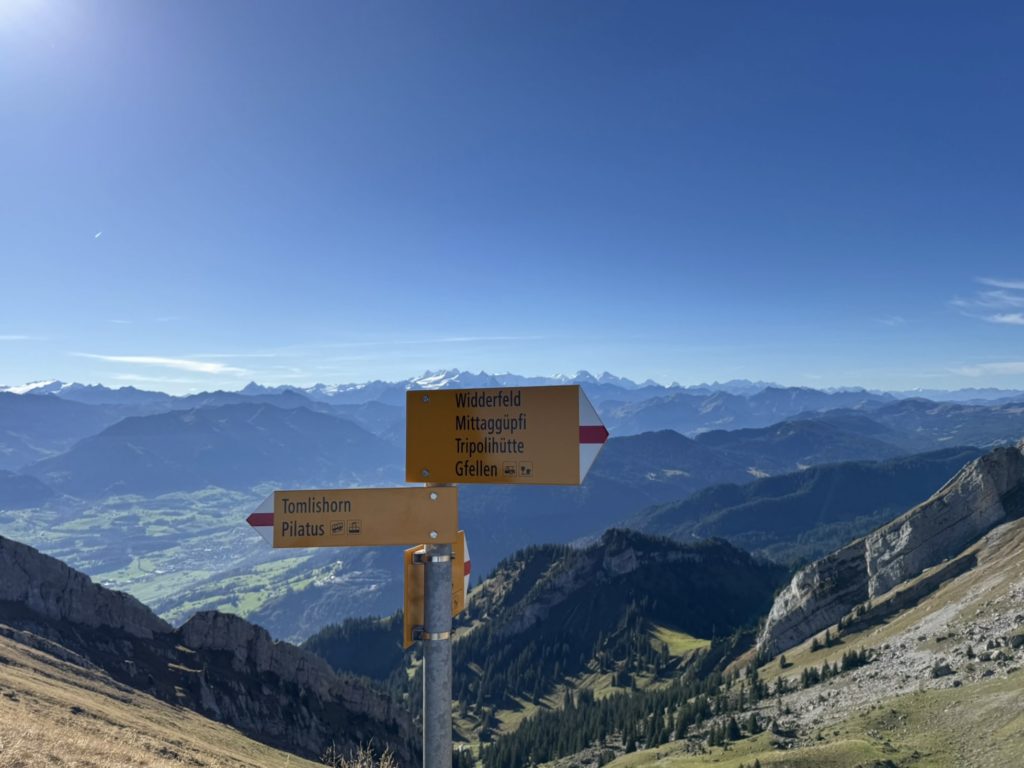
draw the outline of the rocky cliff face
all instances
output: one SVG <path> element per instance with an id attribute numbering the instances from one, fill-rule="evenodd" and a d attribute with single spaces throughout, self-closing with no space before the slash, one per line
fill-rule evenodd
<path id="1" fill-rule="evenodd" d="M 413 725 L 408 713 L 384 694 L 364 682 L 336 675 L 323 660 L 290 644 L 274 641 L 266 631 L 236 616 L 208 612 L 198 614 L 176 631 L 133 597 L 96 586 L 85 575 L 25 545 L 0 537 L 0 632 L 52 654 L 59 647 L 61 657 L 99 666 L 120 682 L 238 728 L 252 738 L 316 760 L 333 743 L 343 752 L 362 744 L 390 745 L 402 765 L 417 765 Z"/>
<path id="2" fill-rule="evenodd" d="M 876 598 L 942 561 L 957 554 L 997 525 L 1021 514 L 1019 498 L 1024 491 L 1024 445 L 1024 440 L 1015 447 L 999 448 L 970 463 L 927 501 L 865 537 L 800 570 L 788 586 L 776 599 L 758 642 L 759 650 L 775 655 L 798 644 L 836 622 L 864 601 Z"/>
<path id="3" fill-rule="evenodd" d="M 274 740 L 297 739 L 306 754 L 320 756 L 327 744 L 339 743 L 339 728 L 347 741 L 356 744 L 389 742 L 397 754 L 411 763 L 413 751 L 407 748 L 415 737 L 410 717 L 400 704 L 363 682 L 337 675 L 323 659 L 288 643 L 274 641 L 267 631 L 236 616 L 214 612 L 201 612 L 192 617 L 177 633 L 180 642 L 191 651 L 219 661 L 220 675 L 232 684 L 219 686 L 208 665 L 196 682 L 202 712 L 233 723 L 244 729 L 261 729 Z M 261 681 L 259 690 L 252 689 L 245 681 Z M 266 683 L 278 680 L 285 693 Z"/>
<path id="4" fill-rule="evenodd" d="M 172 630 L 171 626 L 160 619 L 140 602 L 127 594 L 105 589 L 94 584 L 87 576 L 32 548 L 0 536 L 0 601 L 19 603 L 45 618 L 93 627 L 115 627 L 137 638 L 152 638 L 155 633 L 166 633 Z"/>

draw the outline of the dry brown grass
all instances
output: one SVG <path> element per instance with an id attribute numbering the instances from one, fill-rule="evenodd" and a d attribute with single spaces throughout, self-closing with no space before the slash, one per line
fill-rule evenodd
<path id="1" fill-rule="evenodd" d="M 354 754 L 347 755 L 340 751 L 333 744 L 320 759 L 328 768 L 400 768 L 390 749 L 386 747 L 379 758 L 372 747 L 360 746 Z"/>
<path id="2" fill-rule="evenodd" d="M 208 720 L 189 710 L 175 707 L 117 683 L 101 671 L 81 667 L 0 636 L 0 768 L 113 768 L 123 766 L 158 768 L 181 765 L 215 768 L 311 768 L 318 765 L 251 740 L 233 728 Z"/>

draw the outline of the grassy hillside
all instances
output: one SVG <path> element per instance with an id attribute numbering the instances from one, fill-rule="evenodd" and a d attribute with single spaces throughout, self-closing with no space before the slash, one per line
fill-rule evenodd
<path id="1" fill-rule="evenodd" d="M 575 766 L 754 766 L 795 766 L 799 768 L 948 768 L 1019 765 L 1024 745 L 1024 519 L 1001 525 L 956 556 L 857 608 L 825 632 L 773 659 L 755 659 L 753 651 L 740 654 L 719 676 L 688 670 L 658 691 L 624 691 L 604 699 L 578 693 L 572 705 L 558 710 L 536 708 L 482 752 L 487 768 L 514 768 L 529 754 L 542 753 L 551 768 Z"/>
<path id="2" fill-rule="evenodd" d="M 50 653 L 12 641 L 9 629 L 0 624 L 0 768 L 51 768 L 58 765 L 79 768 L 106 768 L 117 765 L 157 768 L 186 765 L 220 768 L 313 768 L 316 764 L 246 738 L 236 730 L 117 683 L 95 667 L 79 663 L 73 655 L 54 645 Z"/>
<path id="3" fill-rule="evenodd" d="M 807 745 L 783 748 L 779 739 L 768 732 L 730 744 L 727 748 L 711 748 L 695 755 L 687 742 L 677 742 L 621 756 L 606 764 L 611 768 L 638 768 L 656 765 L 663 768 L 751 768 L 756 760 L 764 768 L 864 768 L 871 765 L 886 768 L 958 768 L 988 766 L 999 768 L 1020 765 L 1024 750 L 1024 671 L 1016 671 L 1003 678 L 983 681 L 969 687 L 921 691 L 890 699 L 881 707 L 845 718 L 824 728 Z M 554 761 L 546 765 L 550 768 L 581 764 L 575 757 L 574 761 Z"/>

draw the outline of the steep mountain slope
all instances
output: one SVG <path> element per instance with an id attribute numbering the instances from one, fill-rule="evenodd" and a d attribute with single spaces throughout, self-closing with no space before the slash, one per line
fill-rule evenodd
<path id="1" fill-rule="evenodd" d="M 265 746 L 234 729 L 125 685 L 63 646 L 26 631 L 14 630 L 0 621 L 0 765 L 39 768 L 73 764 L 79 768 L 108 768 L 112 766 L 149 766 L 153 768 L 175 768 L 182 765 L 213 765 L 225 768 L 313 768 L 322 764 Z"/>
<path id="2" fill-rule="evenodd" d="M 786 650 L 835 622 L 860 604 L 876 599 L 893 588 L 956 555 L 996 525 L 1024 515 L 1024 446 L 1023 442 L 1014 448 L 999 448 L 970 463 L 928 500 L 875 531 L 801 570 L 776 600 L 759 641 L 761 651 L 773 654 Z"/>
<path id="3" fill-rule="evenodd" d="M 283 409 L 263 404 L 247 403 L 125 419 L 95 436 L 84 439 L 64 454 L 32 465 L 27 471 L 65 493 L 88 498 L 129 493 L 156 495 L 173 491 L 187 491 L 212 486 L 241 489 L 272 481 L 284 487 L 305 484 L 371 482 L 396 474 L 401 461 L 397 448 L 349 421 L 303 408 Z"/>
<path id="4" fill-rule="evenodd" d="M 455 690 L 461 698 L 497 704 L 513 696 L 542 696 L 566 676 L 618 668 L 636 672 L 636 640 L 648 637 L 655 627 L 665 627 L 692 637 L 709 639 L 749 625 L 761 615 L 786 570 L 774 565 L 755 562 L 749 555 L 721 541 L 684 545 L 627 531 L 610 530 L 596 544 L 581 550 L 544 551 L 510 559 L 474 597 L 480 623 L 455 645 Z M 538 576 L 525 575 L 533 569 Z"/>
<path id="5" fill-rule="evenodd" d="M 226 723 L 267 744 L 316 759 L 332 742 L 349 749 L 374 739 L 379 744 L 391 744 L 407 761 L 413 759 L 411 722 L 398 705 L 360 682 L 336 677 L 321 660 L 287 643 L 275 643 L 265 631 L 229 614 L 199 613 L 175 631 L 134 598 L 96 586 L 84 575 L 24 545 L 0 537 L 0 635 L 50 650 L 56 647 L 77 665 L 101 669 L 127 691 L 135 690 Z"/>
<path id="6" fill-rule="evenodd" d="M 326 626 L 302 643 L 301 648 L 322 658 L 337 672 L 349 673 L 383 681 L 396 674 L 403 674 L 406 654 L 402 647 L 403 615 L 401 611 L 387 618 L 370 617 L 346 620 L 340 623 Z"/>
<path id="7" fill-rule="evenodd" d="M 924 497 L 967 463 L 982 454 L 977 448 L 951 448 L 946 450 L 877 462 L 851 462 L 816 466 L 803 471 L 756 480 L 742 485 L 720 485 L 706 488 L 683 500 L 653 507 L 627 521 L 627 527 L 688 541 L 693 538 L 722 537 L 743 548 L 786 560 L 819 556 L 893 518 Z"/>

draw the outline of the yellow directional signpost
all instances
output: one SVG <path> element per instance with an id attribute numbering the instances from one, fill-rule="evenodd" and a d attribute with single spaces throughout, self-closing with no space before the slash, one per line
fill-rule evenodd
<path id="1" fill-rule="evenodd" d="M 403 647 L 423 639 L 423 768 L 451 768 L 452 617 L 465 610 L 470 562 L 465 533 L 458 530 L 457 489 L 452 483 L 581 485 L 609 435 L 579 385 L 418 391 L 407 392 L 407 436 L 406 481 L 428 483 L 428 487 L 274 491 L 246 520 L 275 547 L 326 547 L 414 545 L 404 553 L 405 589 Z"/>
<path id="2" fill-rule="evenodd" d="M 457 487 L 407 487 L 394 488 L 274 491 L 248 519 L 249 524 L 264 534 L 271 533 L 274 548 L 334 547 L 408 545 L 426 542 L 455 543 L 458 528 Z"/>
<path id="3" fill-rule="evenodd" d="M 580 485 L 609 435 L 580 386 L 488 388 L 460 390 L 409 391 L 407 395 L 406 482 L 444 483 L 533 484 Z M 457 557 L 451 546 L 429 544 L 421 549 L 406 552 L 406 619 L 403 642 L 411 645 L 415 627 L 417 638 L 424 641 L 423 690 L 423 761 L 425 768 L 451 768 L 451 687 L 452 679 L 451 618 L 447 603 L 454 570 L 448 564 Z"/>
<path id="4" fill-rule="evenodd" d="M 462 390 L 408 391 L 407 396 L 407 437 L 406 478 L 407 482 L 576 485 L 581 483 L 608 436 L 607 432 L 579 385 L 560 386 L 495 388 Z"/>

